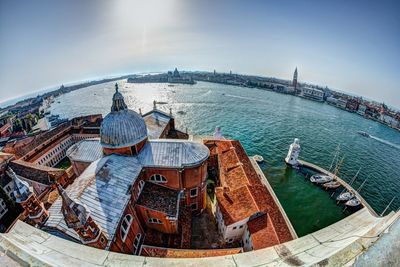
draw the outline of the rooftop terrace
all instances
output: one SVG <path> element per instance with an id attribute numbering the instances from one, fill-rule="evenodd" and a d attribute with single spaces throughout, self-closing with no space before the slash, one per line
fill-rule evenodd
<path id="1" fill-rule="evenodd" d="M 180 192 L 151 182 L 146 182 L 139 197 L 136 204 L 167 214 L 169 216 L 173 217 L 177 216 L 177 212 L 179 204 L 179 198 Z"/>

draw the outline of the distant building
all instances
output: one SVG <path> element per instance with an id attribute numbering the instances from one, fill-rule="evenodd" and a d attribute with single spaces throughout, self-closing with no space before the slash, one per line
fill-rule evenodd
<path id="1" fill-rule="evenodd" d="M 313 88 L 307 87 L 303 87 L 302 90 L 303 97 L 313 100 L 323 102 L 324 100 L 324 92 L 321 90 Z"/>
<path id="2" fill-rule="evenodd" d="M 176 67 L 173 73 L 173 77 L 176 78 L 180 78 L 181 77 L 179 72 Z"/>
<path id="3" fill-rule="evenodd" d="M 342 109 L 346 109 L 347 104 L 347 100 L 345 99 L 340 99 L 342 98 L 338 99 L 337 100 L 336 106 Z"/>
<path id="4" fill-rule="evenodd" d="M 362 115 L 360 116 L 364 116 L 367 108 L 367 106 L 363 104 L 360 104 L 358 107 L 357 114 Z"/>
<path id="5" fill-rule="evenodd" d="M 0 127 L 0 137 L 7 136 L 12 133 L 12 124 L 9 122 L 7 122 L 7 123 Z"/>
<path id="6" fill-rule="evenodd" d="M 131 77 L 127 79 L 128 84 L 129 83 L 167 83 L 188 84 L 194 84 L 196 83 L 193 79 L 192 75 L 185 73 L 181 74 L 176 67 L 173 72 L 169 71 L 166 73 L 157 74 L 153 75 L 147 75 L 135 77 Z"/>
<path id="7" fill-rule="evenodd" d="M 330 97 L 327 97 L 326 101 L 328 104 L 336 106 L 338 101 L 338 99 L 332 96 L 328 96 Z"/>
<path id="8" fill-rule="evenodd" d="M 377 119 L 378 119 L 379 115 L 379 110 L 376 106 L 372 105 L 367 105 L 367 107 L 365 111 L 365 115 L 370 118 Z"/>
<path id="9" fill-rule="evenodd" d="M 354 112 L 358 110 L 359 104 L 359 100 L 356 98 L 349 98 L 347 101 L 346 105 L 346 109 L 349 111 Z"/>

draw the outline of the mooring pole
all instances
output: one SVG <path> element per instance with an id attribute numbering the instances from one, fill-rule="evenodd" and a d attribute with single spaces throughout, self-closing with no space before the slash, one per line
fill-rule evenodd
<path id="1" fill-rule="evenodd" d="M 383 211 L 380 215 L 382 217 L 387 210 L 395 199 L 396 197 L 397 196 L 393 197 L 391 201 L 390 202 Z"/>

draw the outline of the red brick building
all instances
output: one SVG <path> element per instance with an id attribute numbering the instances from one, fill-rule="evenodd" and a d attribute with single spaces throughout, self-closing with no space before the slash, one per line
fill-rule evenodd
<path id="1" fill-rule="evenodd" d="M 140 246 L 148 241 L 152 244 L 156 239 L 165 240 L 181 248 L 188 233 L 186 225 L 181 223 L 182 214 L 190 210 L 194 214 L 202 212 L 206 205 L 206 188 L 208 148 L 202 144 L 185 140 L 169 139 L 153 139 L 154 135 L 169 136 L 186 136 L 174 128 L 173 120 L 166 114 L 156 110 L 143 116 L 128 109 L 117 86 L 113 98 L 111 112 L 104 118 L 100 130 L 100 139 L 83 140 L 72 147 L 68 152 L 75 170 L 80 174 L 49 209 L 50 216 L 42 229 L 84 243 L 83 233 L 67 223 L 69 219 L 63 211 L 66 199 L 85 207 L 85 214 L 90 213 L 92 219 L 104 237 L 106 244 L 100 244 L 100 240 L 86 244 L 119 252 L 140 254 Z M 148 136 L 148 128 L 145 121 L 151 124 L 152 136 Z M 88 166 L 83 166 L 83 158 Z"/>

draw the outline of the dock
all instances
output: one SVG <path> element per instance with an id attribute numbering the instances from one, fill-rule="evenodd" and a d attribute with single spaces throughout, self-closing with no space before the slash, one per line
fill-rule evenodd
<path id="1" fill-rule="evenodd" d="M 342 179 L 329 171 L 314 164 L 303 160 L 298 160 L 299 165 L 300 167 L 304 167 L 329 176 L 333 178 L 337 181 L 345 188 L 349 191 L 352 191 L 359 200 L 363 206 L 367 208 L 371 214 L 375 216 L 376 217 L 380 217 L 359 193 L 350 185 Z"/>

